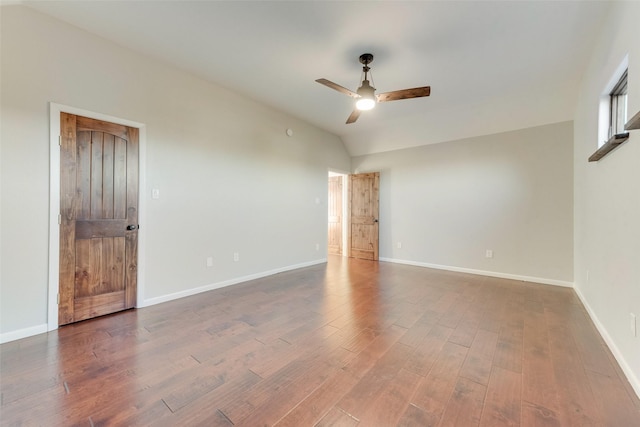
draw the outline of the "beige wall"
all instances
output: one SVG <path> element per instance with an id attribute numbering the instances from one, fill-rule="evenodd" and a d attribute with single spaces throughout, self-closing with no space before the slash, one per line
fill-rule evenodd
<path id="1" fill-rule="evenodd" d="M 433 145 L 352 158 L 352 166 L 357 172 L 381 171 L 380 208 L 380 257 L 391 260 L 543 282 L 570 286 L 573 279 L 573 194 L 572 148 L 573 136 L 572 121 Z M 486 249 L 493 250 L 493 258 L 486 258 Z"/>
<path id="2" fill-rule="evenodd" d="M 0 336 L 5 340 L 40 331 L 47 321 L 49 186 L 49 101 L 146 124 L 145 188 L 140 189 L 147 213 L 140 221 L 146 244 L 141 262 L 146 266 L 141 304 L 184 295 L 207 287 L 307 263 L 319 262 L 326 258 L 327 169 L 350 170 L 350 159 L 339 138 L 294 118 L 261 105 L 174 68 L 142 56 L 66 24 L 20 6 L 2 6 L 1 27 L 1 157 L 1 229 Z M 160 188 L 161 199 L 151 199 L 151 188 Z M 214 268 L 205 267 L 208 255 L 214 257 Z M 234 251 L 240 252 L 240 262 L 233 262 Z M 286 128 L 294 129 L 294 137 L 286 137 Z"/>
<path id="3" fill-rule="evenodd" d="M 585 71 L 575 118 L 574 166 L 575 174 L 575 286 L 603 336 L 616 356 L 639 396 L 640 394 L 640 320 L 638 324 L 638 337 L 631 334 L 630 312 L 640 317 L 640 130 L 631 131 L 627 142 L 596 163 L 588 163 L 587 158 L 598 148 L 598 113 L 599 99 L 616 69 L 628 54 L 628 104 L 630 116 L 640 111 L 640 10 L 639 2 L 615 2 L 593 53 L 589 67 Z"/>

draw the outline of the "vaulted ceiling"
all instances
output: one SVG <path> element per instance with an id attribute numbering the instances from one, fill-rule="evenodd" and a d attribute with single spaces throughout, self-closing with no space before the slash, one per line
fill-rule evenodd
<path id="1" fill-rule="evenodd" d="M 610 3 L 597 1 L 251 1 L 24 1 L 19 2 L 141 53 L 172 64 L 202 78 L 300 118 L 341 137 L 352 156 L 434 143 L 573 119 L 580 78 Z M 381 103 L 372 111 L 363 113 L 355 124 L 344 123 L 353 108 L 353 99 L 314 82 L 323 77 L 355 91 L 361 79 L 360 53 L 373 52 L 373 80 L 378 93 L 430 84 L 431 97 Z"/>

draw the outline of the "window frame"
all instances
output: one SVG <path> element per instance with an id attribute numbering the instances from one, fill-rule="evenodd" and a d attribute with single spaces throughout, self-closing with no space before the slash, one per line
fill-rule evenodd
<path id="1" fill-rule="evenodd" d="M 609 94 L 609 122 L 608 139 L 616 135 L 624 132 L 628 113 L 628 97 L 627 93 L 628 83 L 628 68 L 626 68 Z"/>

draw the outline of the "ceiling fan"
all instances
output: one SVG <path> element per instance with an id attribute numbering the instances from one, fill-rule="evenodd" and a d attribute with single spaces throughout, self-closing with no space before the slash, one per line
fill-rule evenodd
<path id="1" fill-rule="evenodd" d="M 376 102 L 382 102 L 430 96 L 430 86 L 426 86 L 383 93 L 375 95 L 375 87 L 371 86 L 367 77 L 370 73 L 370 69 L 369 65 L 373 60 L 373 54 L 365 53 L 359 56 L 359 62 L 363 64 L 364 77 L 360 87 L 354 92 L 342 86 L 323 78 L 315 80 L 317 82 L 335 90 L 357 99 L 355 109 L 347 119 L 346 124 L 354 123 L 360 115 L 361 111 L 369 110 L 375 107 Z"/>

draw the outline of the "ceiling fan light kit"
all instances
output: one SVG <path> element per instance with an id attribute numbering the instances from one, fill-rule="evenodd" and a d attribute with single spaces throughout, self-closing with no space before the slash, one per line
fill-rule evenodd
<path id="1" fill-rule="evenodd" d="M 356 102 L 356 108 L 362 111 L 369 110 L 374 108 L 376 104 L 375 91 L 374 87 L 370 86 L 369 81 L 365 79 L 362 83 L 362 85 L 358 88 L 357 93 L 360 97 Z"/>
<path id="2" fill-rule="evenodd" d="M 383 102 L 421 97 L 425 97 L 430 95 L 430 87 L 426 86 L 383 93 L 375 96 L 375 87 L 371 86 L 368 77 L 370 70 L 369 64 L 373 61 L 373 54 L 366 53 L 359 56 L 359 62 L 363 64 L 363 69 L 364 77 L 360 87 L 354 92 L 342 86 L 323 78 L 315 80 L 317 82 L 344 94 L 356 98 L 355 108 L 347 120 L 346 124 L 354 123 L 358 118 L 361 111 L 373 109 L 378 102 Z"/>

